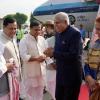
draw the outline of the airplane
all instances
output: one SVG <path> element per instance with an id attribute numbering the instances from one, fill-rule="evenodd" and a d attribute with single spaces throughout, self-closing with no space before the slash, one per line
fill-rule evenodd
<path id="1" fill-rule="evenodd" d="M 75 22 L 75 26 L 79 28 L 79 25 L 82 24 L 83 24 L 83 25 L 87 32 L 92 32 L 93 30 L 95 18 L 96 18 L 99 6 L 100 5 L 95 2 L 91 2 L 93 1 L 89 2 L 78 2 L 68 3 L 56 4 L 52 4 L 52 3 L 49 5 L 43 5 L 39 7 L 33 11 L 33 15 L 36 19 L 40 20 L 40 21 L 45 23 L 46 20 L 52 20 L 54 19 L 54 15 L 59 12 L 64 12 L 68 13 L 70 20 L 71 21 Z"/>

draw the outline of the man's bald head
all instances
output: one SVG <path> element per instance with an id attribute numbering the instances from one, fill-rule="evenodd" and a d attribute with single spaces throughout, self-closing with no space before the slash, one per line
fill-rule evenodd
<path id="1" fill-rule="evenodd" d="M 68 14 L 67 14 L 63 12 L 60 12 L 56 14 L 54 20 L 54 24 L 56 32 L 61 33 L 66 30 L 66 29 L 69 25 L 69 19 Z"/>
<path id="2" fill-rule="evenodd" d="M 60 12 L 56 14 L 54 20 L 57 20 L 55 19 L 62 21 L 67 21 L 68 26 L 70 23 L 69 18 L 67 13 L 63 12 Z"/>

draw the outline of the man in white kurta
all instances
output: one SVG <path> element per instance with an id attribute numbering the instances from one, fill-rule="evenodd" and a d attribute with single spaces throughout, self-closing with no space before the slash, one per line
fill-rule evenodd
<path id="1" fill-rule="evenodd" d="M 15 38 L 13 37 L 17 34 L 16 33 L 17 24 L 15 19 L 11 17 L 7 17 L 4 19 L 3 26 L 3 31 L 0 32 L 0 41 L 4 46 L 4 50 L 3 55 L 7 63 L 11 58 L 15 64 L 16 68 L 15 67 L 13 71 L 9 71 L 9 72 L 3 74 L 3 78 L 4 77 L 2 81 L 5 81 L 5 79 L 7 80 L 5 85 L 4 88 L 5 86 L 8 88 L 4 89 L 6 95 L 6 91 L 9 91 L 9 98 L 11 98 L 6 100 L 19 100 L 19 79 L 18 81 L 19 77 L 20 69 L 19 71 L 20 67 L 20 61 L 19 54 Z M 2 90 L 1 92 L 3 92 Z M 3 94 L 2 96 L 4 96 Z"/>
<path id="2" fill-rule="evenodd" d="M 51 66 L 49 66 L 48 65 L 46 74 L 47 84 L 47 89 L 48 91 L 51 95 L 53 99 L 54 100 L 55 100 L 55 94 L 56 80 L 56 69 Z M 55 36 L 53 36 L 47 39 L 48 45 L 50 48 L 54 48 L 55 42 Z M 54 58 L 52 58 L 53 60 L 54 62 Z M 55 62 L 53 63 L 55 64 Z M 55 66 L 56 66 L 57 65 L 55 65 Z"/>
<path id="3" fill-rule="evenodd" d="M 55 66 L 56 68 L 55 62 L 53 57 L 51 58 L 53 61 L 53 63 L 49 65 L 47 65 L 46 75 L 47 85 L 47 89 L 51 96 L 52 96 L 53 100 L 55 100 L 55 92 L 56 78 L 56 70 Z M 45 23 L 47 35 L 49 37 L 46 38 L 48 45 L 49 48 L 54 48 L 55 42 L 55 35 L 54 37 L 55 33 L 54 26 L 54 21 L 51 20 L 47 20 Z"/>
<path id="4" fill-rule="evenodd" d="M 43 52 L 46 50 L 47 46 L 45 39 L 41 36 L 39 36 L 39 35 L 41 31 L 41 24 L 39 22 L 35 21 L 30 23 L 30 33 L 28 34 L 20 41 L 19 46 L 20 54 L 23 61 L 22 69 L 23 71 L 23 82 L 25 87 L 26 95 L 26 100 L 43 100 L 43 91 L 45 83 L 44 79 L 46 68 L 45 59 L 47 59 Z"/>

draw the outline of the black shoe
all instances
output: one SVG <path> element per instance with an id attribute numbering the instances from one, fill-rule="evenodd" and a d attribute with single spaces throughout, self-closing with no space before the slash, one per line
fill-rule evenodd
<path id="1" fill-rule="evenodd" d="M 19 100 L 24 100 L 20 98 L 19 98 Z"/>

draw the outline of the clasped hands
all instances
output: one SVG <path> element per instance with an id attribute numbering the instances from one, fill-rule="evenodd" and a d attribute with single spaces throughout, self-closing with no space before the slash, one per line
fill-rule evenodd
<path id="1" fill-rule="evenodd" d="M 36 61 L 41 62 L 45 61 L 46 57 L 44 56 L 40 56 L 36 58 Z"/>
<path id="2" fill-rule="evenodd" d="M 44 54 L 48 57 L 52 57 L 53 55 L 53 51 L 55 50 L 51 47 L 49 48 L 47 48 L 44 52 Z"/>
<path id="3" fill-rule="evenodd" d="M 7 70 L 8 71 L 10 72 L 13 71 L 16 66 L 15 62 L 13 58 L 11 58 L 10 60 L 9 58 L 9 62 L 8 60 L 6 64 Z"/>

